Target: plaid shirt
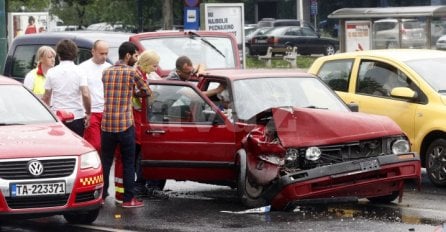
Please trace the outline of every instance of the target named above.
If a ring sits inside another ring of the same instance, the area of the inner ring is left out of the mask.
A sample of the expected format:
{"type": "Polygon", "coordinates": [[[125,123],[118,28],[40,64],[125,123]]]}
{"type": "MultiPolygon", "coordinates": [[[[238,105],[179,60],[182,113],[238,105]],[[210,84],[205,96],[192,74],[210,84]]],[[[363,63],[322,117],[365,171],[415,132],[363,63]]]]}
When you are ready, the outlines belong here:
{"type": "Polygon", "coordinates": [[[140,91],[144,91],[147,95],[151,92],[148,85],[133,67],[127,65],[120,62],[104,70],[102,78],[104,86],[104,110],[101,125],[101,130],[108,132],[121,132],[127,129],[134,124],[132,112],[132,97],[136,86],[140,91]]]}

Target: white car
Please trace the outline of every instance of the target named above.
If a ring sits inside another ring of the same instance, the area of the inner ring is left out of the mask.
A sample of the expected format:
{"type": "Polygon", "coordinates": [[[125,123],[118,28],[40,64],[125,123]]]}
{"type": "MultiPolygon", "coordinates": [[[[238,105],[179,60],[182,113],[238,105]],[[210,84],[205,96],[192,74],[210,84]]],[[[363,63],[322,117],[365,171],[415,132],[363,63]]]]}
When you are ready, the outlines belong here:
{"type": "Polygon", "coordinates": [[[446,50],[446,35],[441,36],[437,41],[436,44],[436,49],[441,50],[446,50]]]}

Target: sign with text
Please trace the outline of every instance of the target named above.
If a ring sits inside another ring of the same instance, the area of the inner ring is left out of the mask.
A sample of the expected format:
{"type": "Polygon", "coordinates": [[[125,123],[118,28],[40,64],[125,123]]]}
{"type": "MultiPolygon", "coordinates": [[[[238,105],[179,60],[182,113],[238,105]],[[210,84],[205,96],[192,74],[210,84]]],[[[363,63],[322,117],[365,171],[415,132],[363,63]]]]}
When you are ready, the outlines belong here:
{"type": "Polygon", "coordinates": [[[371,39],[371,22],[369,21],[346,21],[345,24],[346,51],[349,52],[351,51],[368,50],[370,49],[371,39]]]}
{"type": "Polygon", "coordinates": [[[214,4],[210,3],[208,4],[200,4],[201,12],[201,21],[200,25],[202,30],[215,31],[221,31],[233,33],[235,36],[239,45],[244,44],[244,3],[216,3],[214,4]]]}

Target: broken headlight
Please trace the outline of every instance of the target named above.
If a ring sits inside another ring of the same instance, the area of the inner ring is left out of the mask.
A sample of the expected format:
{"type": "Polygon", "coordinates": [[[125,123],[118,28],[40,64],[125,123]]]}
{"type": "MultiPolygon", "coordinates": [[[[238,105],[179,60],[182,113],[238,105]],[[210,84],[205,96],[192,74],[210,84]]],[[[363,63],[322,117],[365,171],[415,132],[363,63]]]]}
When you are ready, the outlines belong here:
{"type": "Polygon", "coordinates": [[[391,145],[392,153],[395,154],[402,154],[406,153],[410,151],[410,145],[408,141],[404,139],[400,138],[392,142],[391,145]]]}

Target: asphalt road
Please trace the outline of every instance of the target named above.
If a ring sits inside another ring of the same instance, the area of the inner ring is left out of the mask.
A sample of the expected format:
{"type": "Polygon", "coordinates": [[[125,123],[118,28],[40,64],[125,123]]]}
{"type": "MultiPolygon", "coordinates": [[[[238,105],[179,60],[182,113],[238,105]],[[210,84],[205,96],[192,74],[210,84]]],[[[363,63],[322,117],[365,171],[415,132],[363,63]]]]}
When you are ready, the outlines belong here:
{"type": "Polygon", "coordinates": [[[98,219],[90,226],[67,224],[61,216],[55,216],[46,218],[27,220],[12,220],[1,224],[0,231],[62,231],[66,232],[77,231],[253,231],[257,232],[262,231],[364,231],[390,232],[399,231],[434,231],[436,227],[441,226],[446,221],[445,202],[446,188],[439,188],[432,186],[423,172],[422,190],[418,191],[412,182],[408,184],[401,203],[396,202],[390,205],[384,205],[370,204],[366,199],[356,203],[306,206],[297,208],[291,212],[282,212],[276,211],[261,213],[242,213],[245,209],[237,200],[235,190],[225,187],[188,182],[182,182],[168,181],[166,188],[170,196],[169,200],[161,200],[145,199],[145,208],[124,209],[116,205],[113,198],[108,198],[106,204],[102,210],[98,219]]]}

